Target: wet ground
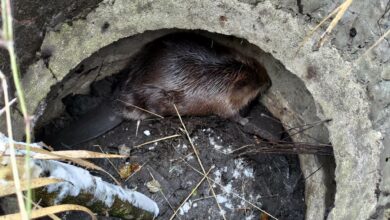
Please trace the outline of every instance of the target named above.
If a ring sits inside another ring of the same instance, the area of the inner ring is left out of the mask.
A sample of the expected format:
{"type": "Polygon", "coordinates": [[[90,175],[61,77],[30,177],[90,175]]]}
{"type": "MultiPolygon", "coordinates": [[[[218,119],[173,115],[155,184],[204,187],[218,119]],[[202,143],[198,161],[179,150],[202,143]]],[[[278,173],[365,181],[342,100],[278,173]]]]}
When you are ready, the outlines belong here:
{"type": "MultiPolygon", "coordinates": [[[[105,134],[93,140],[79,145],[73,148],[124,154],[130,156],[126,159],[94,160],[95,163],[111,173],[128,187],[143,193],[156,201],[160,209],[159,219],[169,219],[175,210],[181,207],[177,212],[180,219],[222,219],[222,213],[229,219],[257,219],[264,217],[263,210],[280,219],[304,219],[305,208],[304,195],[304,182],[300,170],[298,157],[294,155],[253,154],[242,156],[242,149],[252,145],[261,143],[261,138],[250,134],[240,125],[229,120],[224,120],[214,116],[207,117],[182,117],[194,147],[189,142],[184,129],[178,117],[145,120],[141,122],[137,130],[137,121],[127,121],[105,134]],[[185,199],[202,179],[200,161],[206,172],[210,171],[210,184],[204,180],[187,202],[182,203],[185,199]],[[140,167],[140,170],[129,177],[120,178],[119,171],[127,166],[134,168],[140,167]],[[160,191],[153,193],[149,184],[154,178],[161,186],[160,191]],[[198,158],[194,153],[194,148],[200,153],[198,158]],[[214,187],[215,197],[210,189],[210,185],[214,187]],[[152,143],[143,145],[148,142],[152,143]]],[[[257,103],[247,110],[246,115],[250,121],[260,128],[268,130],[273,136],[282,138],[283,129],[277,119],[272,119],[270,114],[261,104],[257,103]]],[[[74,117],[99,103],[99,97],[77,96],[66,99],[68,113],[46,128],[52,132],[54,127],[59,127],[71,120],[70,114],[74,117]],[[79,103],[87,103],[85,109],[79,103]],[[79,98],[82,102],[75,104],[79,98]]],[[[97,173],[106,180],[111,181],[107,176],[97,173]]]]}

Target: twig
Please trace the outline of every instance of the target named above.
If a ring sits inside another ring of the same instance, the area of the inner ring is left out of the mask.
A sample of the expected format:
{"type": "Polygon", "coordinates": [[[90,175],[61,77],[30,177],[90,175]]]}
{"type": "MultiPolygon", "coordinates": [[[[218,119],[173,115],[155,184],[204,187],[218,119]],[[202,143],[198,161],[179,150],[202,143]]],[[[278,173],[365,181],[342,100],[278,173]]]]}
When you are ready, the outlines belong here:
{"type": "MultiPolygon", "coordinates": [[[[260,208],[251,202],[247,200],[239,195],[231,191],[227,191],[224,187],[213,179],[207,176],[207,178],[215,184],[219,186],[225,193],[230,194],[231,194],[236,197],[246,202],[255,208],[264,213],[265,213],[271,217],[277,220],[277,218],[270,214],[266,211],[260,208]]],[[[174,148],[176,152],[180,155],[182,156],[178,158],[178,159],[182,160],[185,164],[201,175],[203,175],[202,172],[197,169],[191,165],[183,158],[187,157],[185,156],[176,150],[176,148],[174,148]]]]}
{"type": "MultiPolygon", "coordinates": [[[[225,193],[230,194],[242,200],[258,210],[268,215],[272,218],[276,220],[278,220],[278,219],[266,211],[262,209],[253,203],[249,201],[237,194],[231,191],[227,191],[224,186],[223,186],[211,178],[209,177],[207,177],[210,181],[219,186],[225,193]]],[[[201,175],[203,175],[202,172],[197,169],[188,163],[183,159],[183,162],[186,164],[195,171],[201,175]]]]}
{"type": "Polygon", "coordinates": [[[236,149],[231,151],[229,154],[232,154],[243,149],[250,147],[255,146],[254,144],[249,144],[242,146],[236,149]]]}
{"type": "MultiPolygon", "coordinates": [[[[173,105],[181,123],[188,139],[193,150],[195,154],[199,164],[202,170],[204,175],[206,175],[206,172],[203,165],[201,160],[200,159],[198,151],[193,143],[192,139],[191,139],[187,129],[176,106],[174,103],[173,105]]],[[[226,220],[226,218],[216,196],[215,192],[208,178],[207,177],[207,181],[209,185],[211,191],[215,199],[217,205],[224,220],[226,220]]]]}
{"type": "Polygon", "coordinates": [[[158,114],[145,109],[134,105],[132,104],[119,99],[116,99],[116,100],[121,102],[129,106],[133,107],[137,109],[148,113],[163,119],[164,117],[158,114]]]}
{"type": "Polygon", "coordinates": [[[356,64],[358,64],[369,52],[385,39],[390,33],[390,29],[386,31],[386,33],[381,36],[369,49],[367,49],[363,55],[356,60],[356,64]]]}
{"type": "Polygon", "coordinates": [[[172,220],[176,215],[178,211],[184,204],[184,203],[188,201],[188,200],[199,187],[203,182],[207,177],[208,179],[208,175],[210,172],[214,167],[211,167],[208,171],[203,174],[202,173],[203,177],[198,183],[192,190],[190,194],[186,197],[180,205],[174,212],[172,216],[171,216],[169,220],[172,220]]]}
{"type": "Polygon", "coordinates": [[[174,135],[173,135],[157,139],[150,141],[134,146],[133,146],[131,150],[134,150],[146,145],[157,142],[164,140],[165,140],[181,136],[182,135],[176,134],[174,135]]]}
{"type": "MultiPolygon", "coordinates": [[[[6,106],[4,106],[0,111],[0,115],[1,117],[6,110],[6,106]]],[[[17,99],[16,98],[12,99],[9,103],[9,106],[11,106],[15,103],[17,99]]]]}
{"type": "MultiPolygon", "coordinates": [[[[9,147],[11,163],[12,172],[16,191],[17,198],[22,219],[29,219],[27,211],[25,206],[25,202],[23,198],[22,190],[20,181],[20,177],[17,165],[15,149],[13,138],[13,135],[11,119],[9,99],[8,90],[8,86],[4,75],[0,70],[0,78],[2,82],[2,86],[3,90],[5,107],[6,118],[7,130],[9,141],[9,147]]],[[[27,170],[26,168],[27,172],[28,174],[28,168],[27,170]]]]}
{"type": "Polygon", "coordinates": [[[144,163],[138,168],[140,169],[135,170],[132,174],[125,179],[124,183],[125,183],[133,176],[140,171],[141,171],[142,168],[146,165],[148,161],[144,163]]]}
{"type": "Polygon", "coordinates": [[[351,4],[352,4],[353,0],[345,0],[336,11],[337,11],[337,13],[335,17],[329,25],[325,32],[322,34],[318,43],[318,48],[322,46],[326,38],[337,24],[351,4]]]}
{"type": "Polygon", "coordinates": [[[137,138],[138,134],[139,128],[141,121],[142,120],[137,120],[136,127],[136,131],[135,135],[137,138]]]}
{"type": "MultiPolygon", "coordinates": [[[[172,211],[176,211],[175,210],[171,204],[168,200],[164,193],[162,189],[162,186],[159,191],[167,203],[168,205],[172,210],[172,211]]],[[[154,181],[157,181],[154,177],[150,170],[147,168],[148,171],[150,175],[154,181]]],[[[178,220],[182,220],[181,219],[179,216],[176,216],[180,219],[178,220]]]]}
{"type": "Polygon", "coordinates": [[[342,4],[335,9],[317,25],[305,36],[301,44],[299,45],[297,50],[295,54],[296,55],[298,54],[300,50],[309,38],[313,36],[314,32],[326,21],[331,17],[335,15],[336,15],[332,20],[325,31],[320,37],[319,41],[317,43],[317,48],[321,47],[325,41],[326,38],[331,32],[345,13],[353,1],[354,0],[345,0],[342,4]]]}
{"type": "Polygon", "coordinates": [[[312,176],[317,172],[323,167],[323,164],[321,164],[318,168],[306,177],[304,179],[305,181],[312,176]]]}
{"type": "Polygon", "coordinates": [[[310,128],[305,128],[304,130],[300,130],[300,132],[291,135],[289,134],[288,133],[288,131],[293,130],[298,130],[303,128],[307,126],[314,125],[318,125],[324,122],[328,122],[332,120],[333,119],[328,119],[322,120],[301,126],[294,127],[290,127],[290,126],[268,115],[263,113],[261,113],[261,116],[270,119],[279,123],[285,128],[287,129],[287,131],[287,132],[283,131],[278,134],[286,133],[288,134],[288,136],[287,137],[282,140],[284,140],[289,137],[291,137],[297,134],[301,133],[302,135],[315,141],[320,142],[320,141],[308,134],[307,133],[303,133],[303,131],[313,128],[314,126],[308,127],[310,128]]]}
{"type": "MultiPolygon", "coordinates": [[[[280,142],[273,143],[265,142],[261,142],[261,144],[254,144],[251,146],[246,146],[249,147],[253,147],[253,148],[249,150],[239,154],[239,155],[243,155],[251,153],[279,153],[300,154],[304,154],[327,155],[333,155],[333,150],[332,145],[320,144],[313,144],[302,142],[286,142],[278,141],[280,142]]],[[[238,149],[234,151],[238,151],[240,149],[238,149]]]]}
{"type": "Polygon", "coordinates": [[[328,20],[331,17],[337,13],[342,5],[340,5],[326,17],[317,25],[305,36],[301,44],[299,45],[297,50],[295,54],[296,55],[298,54],[300,50],[307,41],[308,39],[312,37],[314,33],[318,28],[322,26],[322,24],[328,20]]]}
{"type": "MultiPolygon", "coordinates": [[[[31,202],[34,206],[35,207],[32,209],[40,208],[38,209],[43,208],[43,207],[38,204],[41,202],[41,198],[38,202],[35,202],[31,200],[31,202]]],[[[54,214],[48,214],[48,218],[49,217],[54,220],[62,220],[54,214]]],[[[28,198],[25,196],[23,197],[27,200],[28,198]]]]}
{"type": "MultiPolygon", "coordinates": [[[[111,158],[104,158],[107,159],[110,164],[114,169],[117,173],[118,175],[119,177],[120,175],[119,171],[116,167],[112,162],[110,159],[111,158]]],[[[106,154],[108,153],[104,152],[102,148],[100,147],[102,146],[96,145],[101,151],[102,153],[106,154]]]]}

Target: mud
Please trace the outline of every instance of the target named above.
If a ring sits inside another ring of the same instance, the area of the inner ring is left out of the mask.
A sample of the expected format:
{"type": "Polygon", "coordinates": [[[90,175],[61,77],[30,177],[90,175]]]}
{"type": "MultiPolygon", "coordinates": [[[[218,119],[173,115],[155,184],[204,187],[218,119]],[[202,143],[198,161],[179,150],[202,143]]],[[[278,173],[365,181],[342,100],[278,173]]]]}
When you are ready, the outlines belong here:
{"type": "MultiPolygon", "coordinates": [[[[211,169],[209,176],[215,181],[211,183],[215,191],[216,199],[211,192],[207,181],[202,183],[188,201],[184,203],[178,213],[179,219],[220,219],[223,212],[227,219],[258,219],[261,215],[260,207],[279,219],[304,219],[305,210],[304,193],[304,178],[301,172],[297,155],[253,154],[249,156],[239,156],[240,149],[248,145],[259,143],[260,138],[246,133],[242,126],[232,121],[222,119],[216,116],[207,117],[183,117],[184,122],[195,147],[199,153],[199,158],[206,172],[211,169]],[[222,211],[218,208],[216,201],[220,204],[222,211]]],[[[160,209],[159,219],[169,219],[173,213],[190,193],[203,177],[198,171],[203,172],[197,158],[178,117],[167,117],[163,119],[153,119],[143,120],[140,124],[137,133],[137,121],[127,121],[102,136],[73,148],[114,153],[120,153],[119,149],[130,149],[127,160],[93,160],[96,164],[107,170],[127,186],[143,193],[155,200],[158,204],[160,209]],[[127,164],[134,166],[141,166],[141,169],[126,180],[119,177],[118,170],[127,164]],[[155,178],[161,184],[161,191],[152,194],[146,185],[155,178]],[[173,135],[180,136],[144,145],[141,144],[154,140],[166,138],[173,135]]],[[[88,114],[88,110],[99,104],[100,96],[94,93],[90,95],[79,95],[67,97],[64,101],[68,112],[40,131],[40,136],[44,135],[51,131],[55,131],[75,119],[81,114],[88,114]]],[[[282,138],[284,130],[279,121],[273,117],[260,103],[253,103],[250,107],[240,112],[259,127],[265,128],[275,136],[282,138]]],[[[107,83],[99,82],[92,84],[92,88],[100,85],[107,87],[107,83]]],[[[105,180],[112,181],[107,176],[101,175],[105,180]]],[[[109,82],[116,81],[109,78],[109,82]]],[[[67,219],[73,219],[72,215],[67,219]]]]}

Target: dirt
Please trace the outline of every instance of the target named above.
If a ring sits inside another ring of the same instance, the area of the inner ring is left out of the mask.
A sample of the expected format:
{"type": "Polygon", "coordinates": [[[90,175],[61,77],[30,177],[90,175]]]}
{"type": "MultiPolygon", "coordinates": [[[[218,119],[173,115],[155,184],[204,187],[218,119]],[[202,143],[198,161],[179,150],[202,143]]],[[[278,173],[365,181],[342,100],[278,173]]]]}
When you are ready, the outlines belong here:
{"type": "MultiPolygon", "coordinates": [[[[73,148],[114,153],[120,153],[119,149],[130,149],[127,160],[94,160],[94,162],[124,182],[126,186],[143,193],[156,201],[160,209],[159,219],[169,219],[174,212],[202,179],[202,169],[199,164],[200,160],[206,172],[210,170],[210,176],[215,182],[210,183],[215,191],[216,197],[214,197],[207,182],[203,182],[190,198],[180,208],[177,215],[181,219],[221,219],[221,213],[225,214],[227,219],[258,219],[261,215],[260,208],[280,219],[304,219],[305,208],[304,195],[304,182],[300,169],[298,157],[294,155],[253,154],[248,156],[238,156],[241,149],[261,141],[259,137],[248,134],[242,126],[229,120],[221,119],[215,116],[207,117],[183,117],[184,123],[196,149],[199,153],[199,160],[187,138],[184,130],[178,117],[170,117],[162,119],[152,119],[141,121],[137,133],[137,121],[126,121],[114,129],[95,139],[73,148]],[[140,170],[134,174],[128,179],[119,177],[118,170],[127,164],[133,166],[142,166],[140,170]],[[154,193],[150,192],[146,184],[155,179],[161,184],[161,191],[154,193]],[[178,137],[170,138],[141,146],[141,144],[158,139],[166,138],[173,135],[179,135],[178,137]],[[221,207],[222,211],[217,207],[216,199],[221,207]]],[[[41,131],[41,137],[63,126],[81,115],[86,113],[95,106],[99,104],[99,95],[76,95],[63,100],[66,105],[67,113],[60,117],[41,131]]],[[[251,107],[242,112],[251,122],[255,122],[256,126],[266,129],[276,137],[282,138],[284,130],[279,121],[272,116],[261,103],[254,103],[251,107]]],[[[107,96],[103,91],[110,92],[110,86],[104,80],[93,84],[91,91],[96,91],[96,87],[102,87],[100,95],[107,96]]],[[[94,173],[102,176],[106,181],[113,182],[110,178],[99,173],[94,173]]],[[[75,219],[71,214],[67,219],[75,219]]],[[[109,82],[116,81],[111,78],[109,82]]]]}
{"type": "MultiPolygon", "coordinates": [[[[281,219],[304,219],[305,208],[304,195],[304,184],[297,155],[280,155],[260,154],[242,157],[237,154],[234,150],[246,145],[256,142],[260,140],[244,132],[240,125],[230,121],[212,117],[185,117],[184,121],[198,151],[200,159],[206,171],[213,167],[209,176],[219,184],[213,184],[219,203],[228,219],[257,219],[260,215],[260,208],[281,219]],[[257,206],[257,208],[244,201],[248,201],[257,206]]],[[[203,177],[189,166],[201,171],[198,161],[191,146],[182,130],[179,120],[175,117],[162,120],[144,120],[140,125],[138,135],[136,135],[136,122],[125,122],[116,128],[96,139],[78,146],[77,149],[85,149],[100,151],[99,145],[103,151],[111,153],[118,153],[118,146],[132,147],[142,143],[178,133],[180,137],[157,142],[131,151],[131,154],[127,160],[111,160],[115,167],[107,160],[96,160],[95,163],[114,174],[116,178],[120,179],[116,170],[127,163],[143,165],[142,169],[126,181],[126,185],[143,193],[152,198],[158,203],[160,210],[160,215],[157,219],[168,219],[196,185],[203,177]],[[145,183],[152,180],[151,174],[161,185],[162,193],[150,193],[145,183]]],[[[56,29],[58,24],[65,22],[71,23],[73,18],[82,17],[94,8],[101,1],[69,1],[65,3],[61,1],[33,3],[22,0],[14,2],[16,38],[16,45],[21,64],[22,73],[28,64],[41,56],[38,52],[46,29],[56,29]]],[[[208,183],[204,182],[178,213],[179,219],[221,219],[221,214],[215,200],[210,191],[208,183]]],[[[96,106],[99,102],[99,97],[92,98],[87,96],[77,100],[90,105],[80,109],[75,108],[78,104],[72,99],[68,100],[68,112],[45,129],[59,128],[75,117],[88,111],[92,106],[96,106]]],[[[258,105],[253,108],[249,115],[258,115],[265,110],[263,106],[258,105]]],[[[280,130],[267,127],[273,134],[280,136],[280,130]]],[[[1,66],[5,71],[9,68],[5,61],[1,66]]],[[[112,181],[101,173],[96,173],[108,181],[112,181]]],[[[257,125],[263,127],[271,122],[257,125]]],[[[69,214],[67,219],[76,219],[69,214]]],[[[280,123],[274,127],[280,128],[280,123]]]]}

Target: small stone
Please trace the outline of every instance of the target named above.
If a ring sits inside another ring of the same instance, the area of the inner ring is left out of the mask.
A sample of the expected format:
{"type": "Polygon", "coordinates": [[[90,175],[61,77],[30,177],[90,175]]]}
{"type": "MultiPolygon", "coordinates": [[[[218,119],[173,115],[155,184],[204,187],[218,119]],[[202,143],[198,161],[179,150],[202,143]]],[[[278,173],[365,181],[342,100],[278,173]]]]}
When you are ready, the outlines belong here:
{"type": "Polygon", "coordinates": [[[151,134],[149,130],[145,130],[143,133],[147,136],[150,136],[151,134]]]}
{"type": "Polygon", "coordinates": [[[385,69],[382,73],[381,76],[383,80],[390,81],[390,68],[385,69]]]}

